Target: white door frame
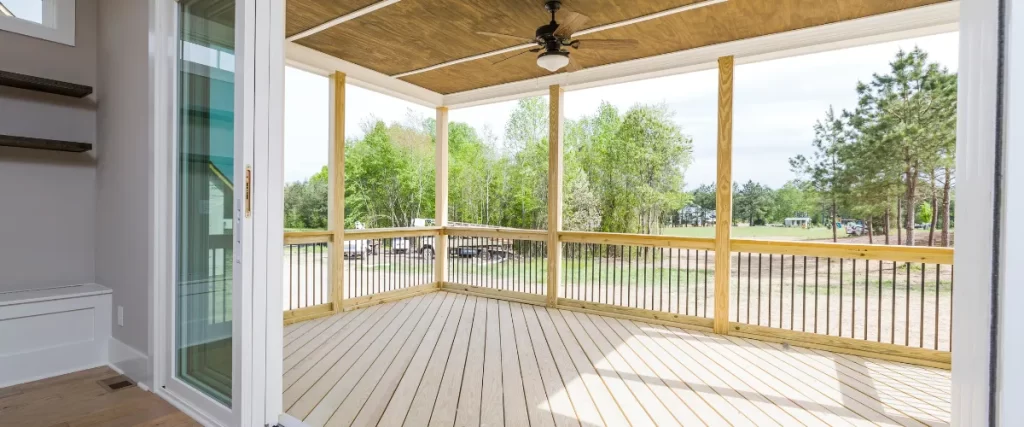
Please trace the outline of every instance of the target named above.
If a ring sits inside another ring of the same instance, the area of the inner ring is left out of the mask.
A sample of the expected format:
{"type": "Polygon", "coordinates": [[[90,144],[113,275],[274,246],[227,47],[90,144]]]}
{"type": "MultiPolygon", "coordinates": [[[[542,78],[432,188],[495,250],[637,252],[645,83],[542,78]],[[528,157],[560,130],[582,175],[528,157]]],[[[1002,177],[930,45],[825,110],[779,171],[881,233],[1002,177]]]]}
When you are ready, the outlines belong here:
{"type": "Polygon", "coordinates": [[[284,0],[238,0],[236,10],[236,51],[235,75],[236,87],[235,112],[236,161],[234,182],[241,183],[235,194],[236,238],[235,261],[246,267],[237,269],[233,283],[233,366],[232,405],[230,409],[174,378],[173,317],[175,218],[175,183],[177,132],[177,43],[178,4],[175,0],[149,0],[151,124],[151,187],[150,268],[153,287],[150,303],[152,317],[149,350],[154,392],[205,425],[256,426],[276,423],[281,410],[281,355],[282,331],[281,292],[268,284],[280,285],[283,238],[283,144],[284,0]],[[244,213],[244,186],[246,168],[252,169],[251,216],[244,213]]]}

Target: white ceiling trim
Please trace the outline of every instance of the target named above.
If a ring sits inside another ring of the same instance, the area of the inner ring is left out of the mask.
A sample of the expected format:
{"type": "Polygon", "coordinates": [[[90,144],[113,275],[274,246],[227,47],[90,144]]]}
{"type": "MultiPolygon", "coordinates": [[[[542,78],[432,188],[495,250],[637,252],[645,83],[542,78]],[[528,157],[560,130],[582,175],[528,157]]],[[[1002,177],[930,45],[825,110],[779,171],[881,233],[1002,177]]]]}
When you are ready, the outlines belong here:
{"type": "Polygon", "coordinates": [[[348,83],[370,90],[432,108],[443,105],[443,95],[413,84],[397,79],[381,73],[292,42],[285,42],[287,65],[323,76],[330,76],[336,71],[344,72],[348,83]]]}
{"type": "MultiPolygon", "coordinates": [[[[594,27],[576,32],[572,37],[577,37],[647,21],[725,2],[729,0],[704,0],[702,1],[626,20],[594,27]]],[[[528,43],[502,49],[475,55],[450,61],[406,72],[393,75],[393,77],[399,78],[422,73],[458,64],[498,55],[532,47],[537,47],[537,43],[528,43]]]]}
{"type": "Polygon", "coordinates": [[[354,19],[400,2],[402,0],[384,0],[365,7],[356,11],[350,13],[336,18],[329,21],[286,38],[287,41],[292,42],[320,32],[340,24],[354,19]]]}
{"type": "Polygon", "coordinates": [[[737,65],[885,42],[949,32],[957,31],[960,13],[960,1],[950,1],[932,5],[836,23],[709,46],[586,69],[570,73],[564,73],[445,95],[444,105],[454,109],[546,94],[550,85],[560,84],[568,91],[712,69],[716,69],[718,57],[735,55],[737,65]]]}

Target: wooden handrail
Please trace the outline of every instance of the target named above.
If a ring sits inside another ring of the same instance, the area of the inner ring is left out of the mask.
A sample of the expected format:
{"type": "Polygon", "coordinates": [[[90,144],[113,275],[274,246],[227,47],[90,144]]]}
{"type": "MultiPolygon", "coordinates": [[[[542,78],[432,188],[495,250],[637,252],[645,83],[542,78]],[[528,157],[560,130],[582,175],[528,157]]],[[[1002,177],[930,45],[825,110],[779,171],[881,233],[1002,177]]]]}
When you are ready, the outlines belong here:
{"type": "Polygon", "coordinates": [[[953,249],[937,247],[919,247],[833,243],[786,241],[776,241],[733,239],[731,243],[731,250],[735,252],[763,253],[820,257],[828,257],[852,259],[862,259],[933,264],[953,264],[953,249]]]}
{"type": "Polygon", "coordinates": [[[302,232],[284,232],[284,244],[301,244],[326,243],[333,241],[333,232],[329,231],[306,231],[302,232]]]}
{"type": "Polygon", "coordinates": [[[559,233],[561,242],[635,246],[647,246],[686,249],[713,250],[715,246],[715,240],[711,238],[696,238],[672,236],[613,233],[587,232],[564,231],[559,233]]]}
{"type": "Polygon", "coordinates": [[[509,228],[467,227],[444,227],[442,234],[452,236],[481,237],[516,240],[541,241],[545,241],[547,237],[548,232],[544,230],[533,230],[509,228]]]}

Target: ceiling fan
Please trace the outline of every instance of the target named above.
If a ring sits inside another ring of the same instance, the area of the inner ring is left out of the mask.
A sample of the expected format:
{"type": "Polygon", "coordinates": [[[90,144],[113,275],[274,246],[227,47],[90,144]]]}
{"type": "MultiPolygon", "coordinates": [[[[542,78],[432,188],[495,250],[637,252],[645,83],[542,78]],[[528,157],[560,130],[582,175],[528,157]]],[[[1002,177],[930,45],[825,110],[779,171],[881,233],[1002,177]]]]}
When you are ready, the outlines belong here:
{"type": "Polygon", "coordinates": [[[556,21],[556,13],[561,7],[561,0],[547,0],[544,7],[551,15],[551,22],[538,28],[533,39],[513,35],[491,32],[477,31],[478,35],[514,40],[526,43],[536,43],[539,47],[525,51],[515,55],[501,59],[493,63],[494,65],[520,56],[527,53],[540,53],[537,57],[537,65],[551,72],[564,68],[570,71],[576,71],[582,69],[576,61],[571,61],[570,52],[562,48],[579,49],[583,48],[610,49],[630,49],[639,46],[639,41],[631,39],[601,39],[573,40],[571,36],[585,25],[589,17],[572,11],[566,15],[561,23],[556,21]]]}

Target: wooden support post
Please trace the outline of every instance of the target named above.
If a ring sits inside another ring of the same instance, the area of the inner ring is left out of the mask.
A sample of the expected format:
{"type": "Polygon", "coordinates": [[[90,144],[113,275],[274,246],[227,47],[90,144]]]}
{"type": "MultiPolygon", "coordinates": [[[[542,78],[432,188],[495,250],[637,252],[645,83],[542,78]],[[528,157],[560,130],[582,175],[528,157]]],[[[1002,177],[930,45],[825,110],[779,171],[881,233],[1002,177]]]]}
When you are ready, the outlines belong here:
{"type": "Polygon", "coordinates": [[[549,89],[549,154],[548,177],[548,201],[547,276],[547,306],[553,306],[557,304],[558,292],[561,276],[561,268],[562,250],[558,235],[562,230],[563,192],[563,138],[564,134],[563,125],[564,117],[563,113],[564,91],[560,85],[552,85],[549,89]]]}
{"type": "MultiPolygon", "coordinates": [[[[449,154],[448,145],[448,107],[437,107],[436,112],[435,173],[435,226],[446,227],[448,223],[448,158],[449,154]]],[[[447,237],[441,232],[435,239],[435,281],[438,288],[442,287],[447,280],[447,268],[448,252],[447,237]]]]}
{"type": "Polygon", "coordinates": [[[329,176],[328,224],[329,230],[333,232],[330,255],[331,299],[334,312],[341,312],[344,298],[344,241],[345,219],[345,94],[346,74],[336,71],[331,78],[331,107],[330,124],[332,138],[329,145],[329,162],[328,166],[329,176]]]}
{"type": "Polygon", "coordinates": [[[731,268],[731,251],[730,247],[732,208],[732,125],[733,103],[733,83],[734,57],[729,56],[719,58],[718,132],[717,155],[716,225],[715,248],[714,332],[727,335],[729,327],[729,307],[731,268]]]}

